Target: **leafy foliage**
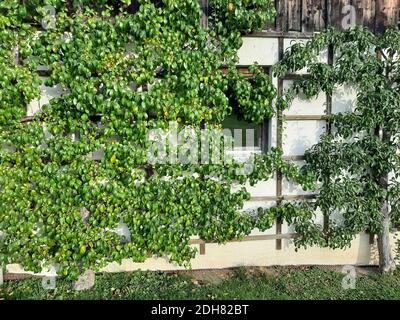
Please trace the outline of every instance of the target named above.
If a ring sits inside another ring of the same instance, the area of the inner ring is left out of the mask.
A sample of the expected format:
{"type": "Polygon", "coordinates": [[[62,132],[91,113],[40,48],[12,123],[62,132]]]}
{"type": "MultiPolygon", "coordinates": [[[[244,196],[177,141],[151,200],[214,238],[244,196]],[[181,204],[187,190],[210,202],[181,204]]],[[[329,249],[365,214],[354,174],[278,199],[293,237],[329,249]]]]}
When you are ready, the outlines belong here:
{"type": "MultiPolygon", "coordinates": [[[[189,244],[190,237],[196,236],[221,243],[248,234],[256,226],[264,230],[272,226],[277,210],[264,211],[261,216],[240,212],[249,195],[244,186],[235,192],[232,186],[249,181],[253,184],[262,179],[269,179],[277,169],[295,180],[305,180],[294,166],[281,161],[281,150],[273,150],[268,154],[255,157],[254,170],[247,176],[235,174],[244,165],[239,163],[189,165],[148,163],[146,153],[150,143],[148,136],[151,129],[167,129],[170,122],[177,122],[181,128],[191,127],[198,131],[201,127],[218,128],[221,121],[237,107],[247,120],[260,122],[274,113],[272,102],[276,93],[268,76],[255,66],[253,79],[242,78],[236,71],[237,51],[241,44],[241,34],[260,28],[274,13],[270,1],[233,1],[226,6],[223,16],[213,15],[208,28],[200,28],[200,9],[197,0],[134,1],[95,1],[55,1],[1,1],[0,14],[2,43],[0,61],[2,68],[0,87],[1,105],[0,123],[1,127],[0,174],[0,229],[2,233],[0,263],[20,263],[27,270],[40,271],[43,266],[57,264],[60,274],[73,278],[86,269],[97,270],[109,262],[128,258],[140,263],[150,256],[166,256],[171,261],[188,266],[196,251],[189,244]],[[49,66],[49,76],[44,82],[45,86],[59,88],[63,94],[53,99],[28,123],[20,124],[28,102],[39,95],[38,78],[35,71],[38,65],[49,66]],[[39,27],[46,14],[42,7],[50,4],[55,6],[57,15],[54,27],[43,30],[39,27]],[[122,221],[130,229],[131,239],[124,238],[115,230],[122,221]],[[18,45],[20,50],[20,65],[12,62],[11,50],[18,45]],[[94,161],[90,155],[97,152],[103,153],[101,159],[94,161]]],[[[223,7],[223,1],[211,1],[211,7],[223,7]]]]}
{"type": "Polygon", "coordinates": [[[328,119],[331,130],[322,137],[321,141],[306,152],[306,164],[302,171],[315,175],[318,182],[318,195],[316,201],[309,205],[309,212],[319,209],[330,222],[324,229],[321,225],[314,223],[311,214],[299,215],[294,218],[296,228],[303,236],[297,239],[298,244],[328,246],[334,248],[347,246],[356,234],[365,230],[382,235],[384,215],[381,204],[390,203],[389,215],[393,226],[398,226],[399,216],[399,203],[400,159],[398,154],[400,127],[400,92],[399,88],[400,70],[399,66],[400,34],[399,29],[389,29],[382,35],[376,36],[367,29],[356,27],[343,32],[332,30],[316,35],[308,44],[295,44],[285,53],[285,57],[275,70],[276,74],[282,75],[306,68],[309,74],[308,78],[297,82],[286,94],[286,99],[281,102],[280,107],[285,108],[289,106],[294,96],[301,92],[309,99],[322,92],[332,96],[341,88],[354,88],[357,93],[354,109],[333,113],[328,119]],[[321,62],[318,57],[330,47],[334,51],[334,60],[331,65],[321,62]]]}

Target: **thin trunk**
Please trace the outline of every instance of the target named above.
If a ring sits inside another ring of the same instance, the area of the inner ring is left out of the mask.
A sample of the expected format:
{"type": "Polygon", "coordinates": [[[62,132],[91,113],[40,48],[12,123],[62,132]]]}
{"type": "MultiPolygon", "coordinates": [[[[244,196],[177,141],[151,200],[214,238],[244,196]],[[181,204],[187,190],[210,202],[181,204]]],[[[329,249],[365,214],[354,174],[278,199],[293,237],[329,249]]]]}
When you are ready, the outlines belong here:
{"type": "MultiPolygon", "coordinates": [[[[382,198],[380,204],[380,209],[382,220],[382,232],[378,236],[379,265],[381,273],[386,273],[394,271],[395,265],[391,250],[390,239],[391,217],[389,203],[387,198],[382,198]]],[[[389,185],[389,175],[387,173],[380,175],[378,182],[382,189],[388,190],[389,185]]],[[[382,134],[382,138],[383,142],[389,143],[391,139],[390,134],[383,130],[382,134]]]]}
{"type": "Polygon", "coordinates": [[[386,273],[394,271],[395,266],[393,258],[391,253],[390,236],[390,230],[391,222],[388,201],[383,199],[381,203],[380,209],[382,216],[382,232],[378,236],[379,265],[381,273],[386,273]]]}

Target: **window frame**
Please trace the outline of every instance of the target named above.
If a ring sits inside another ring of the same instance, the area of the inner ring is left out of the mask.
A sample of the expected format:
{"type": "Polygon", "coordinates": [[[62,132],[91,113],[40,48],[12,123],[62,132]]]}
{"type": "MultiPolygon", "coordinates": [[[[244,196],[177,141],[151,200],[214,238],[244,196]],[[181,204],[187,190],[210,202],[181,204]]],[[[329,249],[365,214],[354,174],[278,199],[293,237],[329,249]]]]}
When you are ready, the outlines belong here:
{"type": "MultiPolygon", "coordinates": [[[[233,155],[246,154],[260,154],[264,154],[269,152],[271,148],[271,119],[273,118],[264,119],[263,123],[257,124],[260,131],[259,143],[259,147],[254,147],[254,149],[250,149],[232,148],[233,155]]],[[[252,77],[248,70],[251,65],[237,65],[236,68],[238,71],[242,70],[247,70],[247,73],[242,73],[247,79],[252,77]]],[[[272,77],[272,66],[268,65],[262,65],[258,66],[261,67],[265,73],[272,77]]]]}

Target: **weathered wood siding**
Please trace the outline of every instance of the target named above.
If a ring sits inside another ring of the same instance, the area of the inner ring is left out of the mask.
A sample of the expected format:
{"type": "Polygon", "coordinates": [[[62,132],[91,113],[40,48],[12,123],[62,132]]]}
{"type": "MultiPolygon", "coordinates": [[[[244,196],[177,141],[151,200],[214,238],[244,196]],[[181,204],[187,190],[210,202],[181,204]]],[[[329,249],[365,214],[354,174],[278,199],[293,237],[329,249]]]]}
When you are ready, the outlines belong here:
{"type": "Polygon", "coordinates": [[[381,32],[388,26],[398,25],[400,22],[400,0],[275,0],[275,5],[277,13],[276,18],[274,23],[269,23],[265,26],[265,30],[287,32],[293,31],[304,32],[312,32],[321,31],[327,27],[331,26],[343,29],[343,21],[350,13],[348,5],[353,6],[355,15],[355,23],[359,25],[363,25],[368,27],[375,32],[381,32]]]}
{"type": "MultiPolygon", "coordinates": [[[[275,20],[267,23],[264,27],[265,31],[291,32],[294,31],[308,33],[321,31],[330,26],[336,27],[340,29],[344,28],[343,21],[347,20],[350,14],[354,14],[354,23],[358,25],[363,25],[368,27],[375,32],[381,32],[388,26],[398,25],[400,22],[400,0],[270,0],[274,1],[277,14],[275,20]],[[353,6],[350,10],[348,6],[353,6]]],[[[201,19],[201,25],[207,26],[207,17],[209,13],[209,5],[213,2],[210,0],[199,0],[203,15],[201,19]]],[[[130,7],[130,12],[134,13],[138,10],[139,5],[137,0],[132,0],[130,7]]],[[[154,0],[158,4],[161,0],[154,0]]]]}

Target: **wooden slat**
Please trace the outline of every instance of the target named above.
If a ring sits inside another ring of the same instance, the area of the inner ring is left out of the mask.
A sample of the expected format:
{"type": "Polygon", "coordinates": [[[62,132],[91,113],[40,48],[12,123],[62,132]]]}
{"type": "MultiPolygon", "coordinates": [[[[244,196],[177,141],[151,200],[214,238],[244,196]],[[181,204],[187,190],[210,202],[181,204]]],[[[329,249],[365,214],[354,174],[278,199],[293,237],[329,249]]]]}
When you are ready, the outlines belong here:
{"type": "Polygon", "coordinates": [[[355,21],[357,25],[363,25],[364,23],[364,6],[367,4],[363,3],[369,1],[361,0],[354,0],[352,5],[354,5],[356,17],[355,15],[356,20],[357,21],[355,21]]]}
{"type": "Polygon", "coordinates": [[[340,4],[341,0],[330,0],[328,4],[329,5],[328,10],[328,11],[330,14],[328,19],[329,21],[329,26],[335,27],[338,28],[338,20],[339,22],[341,17],[340,4]]]}
{"type": "Polygon", "coordinates": [[[332,0],[326,0],[326,15],[327,13],[326,22],[326,27],[331,27],[332,25],[332,0]]]}
{"type": "Polygon", "coordinates": [[[400,27],[400,0],[398,0],[397,12],[396,19],[396,24],[399,29],[400,27]]]}
{"type": "Polygon", "coordinates": [[[348,5],[352,4],[351,0],[331,0],[331,6],[330,10],[331,14],[331,22],[332,26],[338,28],[339,30],[343,30],[343,21],[347,19],[347,17],[346,19],[347,14],[345,10],[343,15],[343,8],[348,5]]]}
{"type": "Polygon", "coordinates": [[[288,30],[287,25],[288,27],[287,20],[287,3],[286,1],[278,0],[276,6],[276,30],[279,31],[283,32],[287,32],[288,30]]]}
{"type": "Polygon", "coordinates": [[[388,26],[392,26],[397,24],[398,20],[398,14],[400,6],[400,0],[376,0],[376,7],[375,32],[380,33],[384,31],[388,26]]]}
{"type": "Polygon", "coordinates": [[[324,30],[327,26],[327,5],[326,0],[314,0],[313,2],[314,6],[313,25],[313,31],[320,31],[324,30]]]}
{"type": "Polygon", "coordinates": [[[376,13],[375,22],[375,32],[379,33],[383,31],[384,21],[385,23],[386,15],[384,9],[385,5],[384,0],[376,0],[376,10],[375,15],[376,13]]]}
{"type": "Polygon", "coordinates": [[[359,6],[362,6],[363,14],[363,25],[371,29],[372,30],[374,30],[375,21],[376,17],[376,0],[358,0],[359,4],[359,6]]]}
{"type": "Polygon", "coordinates": [[[302,0],[290,0],[288,1],[287,1],[288,31],[297,31],[301,32],[302,30],[302,0]]]}
{"type": "Polygon", "coordinates": [[[302,30],[306,32],[313,32],[314,30],[314,17],[315,9],[313,0],[302,0],[302,30]]]}

